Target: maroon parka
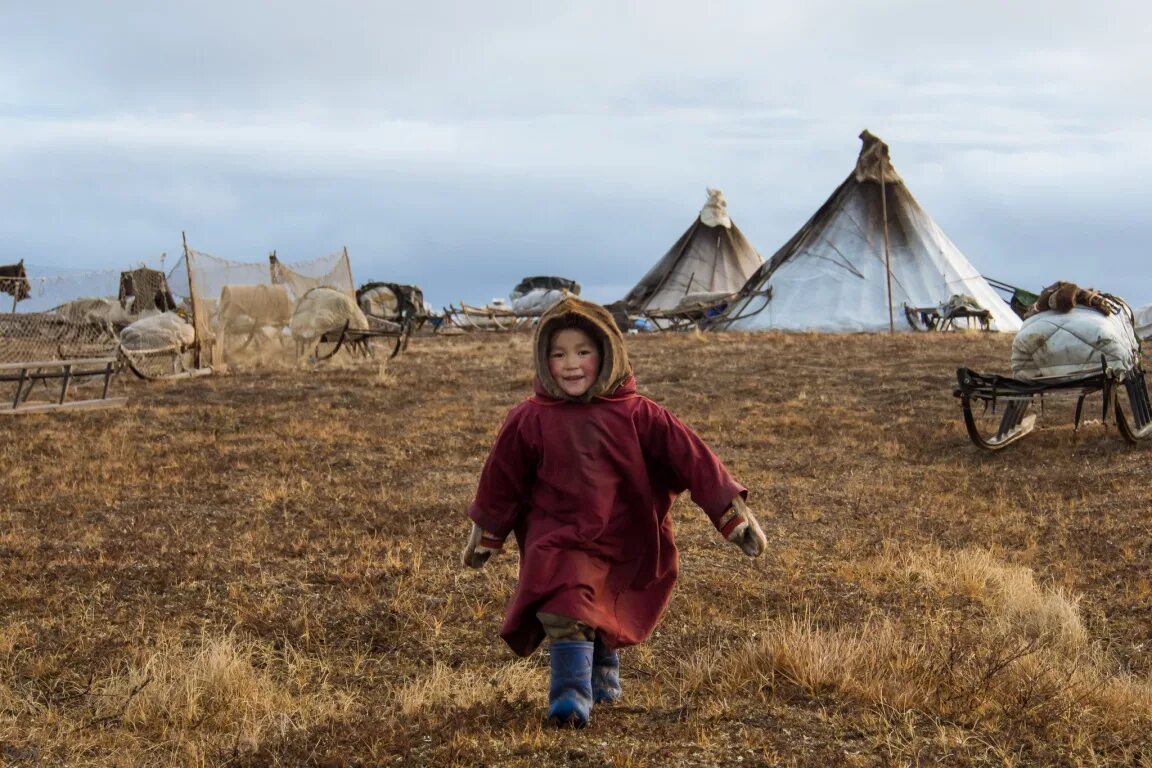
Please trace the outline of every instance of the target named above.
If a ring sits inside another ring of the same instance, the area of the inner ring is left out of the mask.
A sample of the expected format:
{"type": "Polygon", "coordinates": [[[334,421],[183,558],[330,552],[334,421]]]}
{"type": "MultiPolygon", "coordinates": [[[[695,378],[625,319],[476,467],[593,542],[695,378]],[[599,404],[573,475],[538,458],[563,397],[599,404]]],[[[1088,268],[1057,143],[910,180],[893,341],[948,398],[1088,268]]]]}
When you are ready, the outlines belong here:
{"type": "Polygon", "coordinates": [[[569,298],[545,315],[537,331],[537,373],[534,396],[510,410],[483,469],[469,517],[483,529],[501,539],[514,532],[520,551],[519,583],[508,607],[500,634],[517,654],[529,655],[546,636],[535,614],[542,611],[570,617],[591,625],[609,648],[633,645],[646,639],[667,607],[679,567],[669,510],[677,495],[686,490],[717,527],[735,496],[747,493],[704,442],[668,410],[636,392],[619,332],[601,307],[569,298]],[[573,327],[571,314],[592,322],[603,346],[602,370],[620,368],[624,378],[577,401],[564,396],[547,373],[546,352],[551,333],[559,327],[573,327]]]}

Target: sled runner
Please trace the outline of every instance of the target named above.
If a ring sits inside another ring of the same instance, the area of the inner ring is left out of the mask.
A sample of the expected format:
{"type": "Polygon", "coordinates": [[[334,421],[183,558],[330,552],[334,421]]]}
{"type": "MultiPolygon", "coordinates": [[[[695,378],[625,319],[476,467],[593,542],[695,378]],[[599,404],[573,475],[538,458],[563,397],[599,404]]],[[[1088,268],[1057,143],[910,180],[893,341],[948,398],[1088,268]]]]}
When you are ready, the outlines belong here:
{"type": "Polygon", "coordinates": [[[707,329],[723,317],[737,294],[725,292],[687,294],[675,307],[665,309],[642,309],[635,313],[638,320],[645,323],[645,329],[657,331],[707,329]]]}
{"type": "Polygon", "coordinates": [[[491,304],[481,307],[471,305],[461,302],[459,306],[451,305],[445,308],[444,315],[447,325],[467,331],[487,331],[504,332],[529,328],[534,326],[541,313],[537,311],[530,313],[519,313],[506,305],[498,304],[491,304]]]}
{"type": "Polygon", "coordinates": [[[400,324],[372,319],[373,328],[365,329],[349,328],[349,322],[345,322],[340,330],[324,334],[319,338],[314,355],[316,361],[328,359],[334,356],[345,345],[353,354],[359,353],[366,357],[373,357],[369,341],[374,338],[394,338],[395,342],[389,358],[395,358],[402,350],[406,349],[413,327],[410,323],[400,324]]]}
{"type": "Polygon", "coordinates": [[[1131,444],[1152,436],[1152,411],[1143,369],[1139,365],[1119,374],[1108,371],[1103,359],[1100,373],[1045,382],[1021,380],[993,374],[981,374],[966,368],[957,369],[958,388],[953,392],[960,402],[968,435],[975,445],[990,452],[1000,450],[1028,435],[1035,425],[1036,414],[1027,413],[1034,400],[1039,397],[1043,405],[1043,395],[1060,391],[1078,393],[1075,409],[1074,430],[1078,431],[1082,418],[1084,401],[1090,395],[1102,392],[1102,420],[1107,421],[1110,412],[1114,413],[1114,420],[1121,435],[1131,444]],[[981,426],[999,411],[1000,416],[991,435],[981,426]],[[974,400],[982,410],[979,414],[973,409],[974,400]]]}

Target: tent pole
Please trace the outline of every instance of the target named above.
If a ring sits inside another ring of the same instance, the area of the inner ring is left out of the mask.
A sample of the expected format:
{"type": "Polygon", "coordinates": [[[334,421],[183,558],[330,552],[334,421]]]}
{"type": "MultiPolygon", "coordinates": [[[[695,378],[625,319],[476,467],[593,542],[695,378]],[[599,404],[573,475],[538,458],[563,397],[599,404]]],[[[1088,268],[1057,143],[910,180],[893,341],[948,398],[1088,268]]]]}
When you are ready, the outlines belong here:
{"type": "Polygon", "coordinates": [[[352,298],[356,301],[356,287],[353,278],[348,254],[348,250],[345,244],[342,249],[343,255],[343,262],[348,279],[348,289],[352,298]]]}
{"type": "Polygon", "coordinates": [[[894,334],[894,321],[891,276],[889,239],[887,214],[885,178],[886,166],[886,158],[881,154],[880,163],[880,183],[884,246],[887,287],[887,295],[889,314],[889,324],[890,334],[894,334]]]}

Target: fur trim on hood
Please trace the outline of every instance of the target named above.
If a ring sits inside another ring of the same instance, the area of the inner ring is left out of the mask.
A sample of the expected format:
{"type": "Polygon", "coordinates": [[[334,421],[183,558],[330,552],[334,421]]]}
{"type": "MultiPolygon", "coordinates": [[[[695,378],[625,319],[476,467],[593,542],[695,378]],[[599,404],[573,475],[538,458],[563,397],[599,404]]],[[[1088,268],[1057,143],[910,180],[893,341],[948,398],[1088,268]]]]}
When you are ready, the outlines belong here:
{"type": "Polygon", "coordinates": [[[556,304],[542,316],[536,328],[533,344],[537,379],[547,395],[556,399],[577,402],[587,402],[596,397],[611,394],[632,372],[628,359],[623,336],[609,312],[600,305],[573,297],[569,297],[556,304]],[[596,381],[585,394],[578,398],[571,397],[562,390],[549,371],[549,345],[553,334],[558,331],[571,328],[583,330],[599,345],[601,356],[600,372],[596,381]]]}

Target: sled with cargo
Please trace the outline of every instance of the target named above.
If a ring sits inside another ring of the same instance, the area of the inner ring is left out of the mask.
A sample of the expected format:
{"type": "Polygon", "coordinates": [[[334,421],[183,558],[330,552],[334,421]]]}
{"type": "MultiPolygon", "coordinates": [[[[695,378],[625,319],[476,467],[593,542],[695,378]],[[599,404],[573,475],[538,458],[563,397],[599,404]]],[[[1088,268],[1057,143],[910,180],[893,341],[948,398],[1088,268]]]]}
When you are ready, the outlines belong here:
{"type": "Polygon", "coordinates": [[[992,312],[979,306],[975,299],[966,295],[956,294],[940,305],[924,307],[914,307],[904,304],[905,317],[913,330],[922,331],[978,330],[987,332],[991,330],[993,322],[992,312]]]}
{"type": "Polygon", "coordinates": [[[494,302],[484,306],[475,306],[462,302],[458,305],[450,305],[443,310],[447,326],[467,331],[484,331],[507,332],[531,327],[539,318],[539,313],[531,314],[522,314],[501,303],[494,302]]]}
{"type": "Polygon", "coordinates": [[[953,393],[959,400],[968,436],[981,450],[998,451],[1022,439],[1035,429],[1038,414],[1032,410],[1036,404],[1042,413],[1047,397],[1069,395],[1075,397],[1074,432],[1080,431],[1086,399],[1098,393],[1101,397],[1101,422],[1112,419],[1123,439],[1134,444],[1152,436],[1152,411],[1139,341],[1135,334],[1131,309],[1121,300],[1114,298],[1116,310],[1109,313],[1079,305],[1066,312],[1042,311],[1026,319],[1012,344],[1012,376],[980,373],[966,367],[957,368],[957,386],[953,393]]]}
{"type": "Polygon", "coordinates": [[[461,301],[459,306],[451,305],[444,309],[444,322],[438,329],[454,328],[465,331],[487,331],[506,332],[533,328],[544,313],[557,303],[570,296],[580,296],[581,284],[568,278],[547,275],[525,277],[512,290],[507,301],[502,298],[494,299],[485,306],[470,305],[461,301]]]}
{"type": "Polygon", "coordinates": [[[685,295],[675,306],[665,309],[642,309],[629,314],[630,326],[650,331],[665,331],[706,330],[727,312],[729,306],[736,298],[738,294],[730,292],[698,292],[685,295]]]}
{"type": "Polygon", "coordinates": [[[0,404],[0,414],[38,413],[67,410],[86,410],[124,406],[127,401],[127,397],[109,397],[110,386],[119,369],[117,359],[112,356],[95,358],[33,361],[0,364],[0,382],[15,384],[14,395],[0,404]],[[91,392],[82,384],[95,382],[97,392],[91,392]],[[32,399],[34,392],[41,392],[46,398],[32,399]]]}

